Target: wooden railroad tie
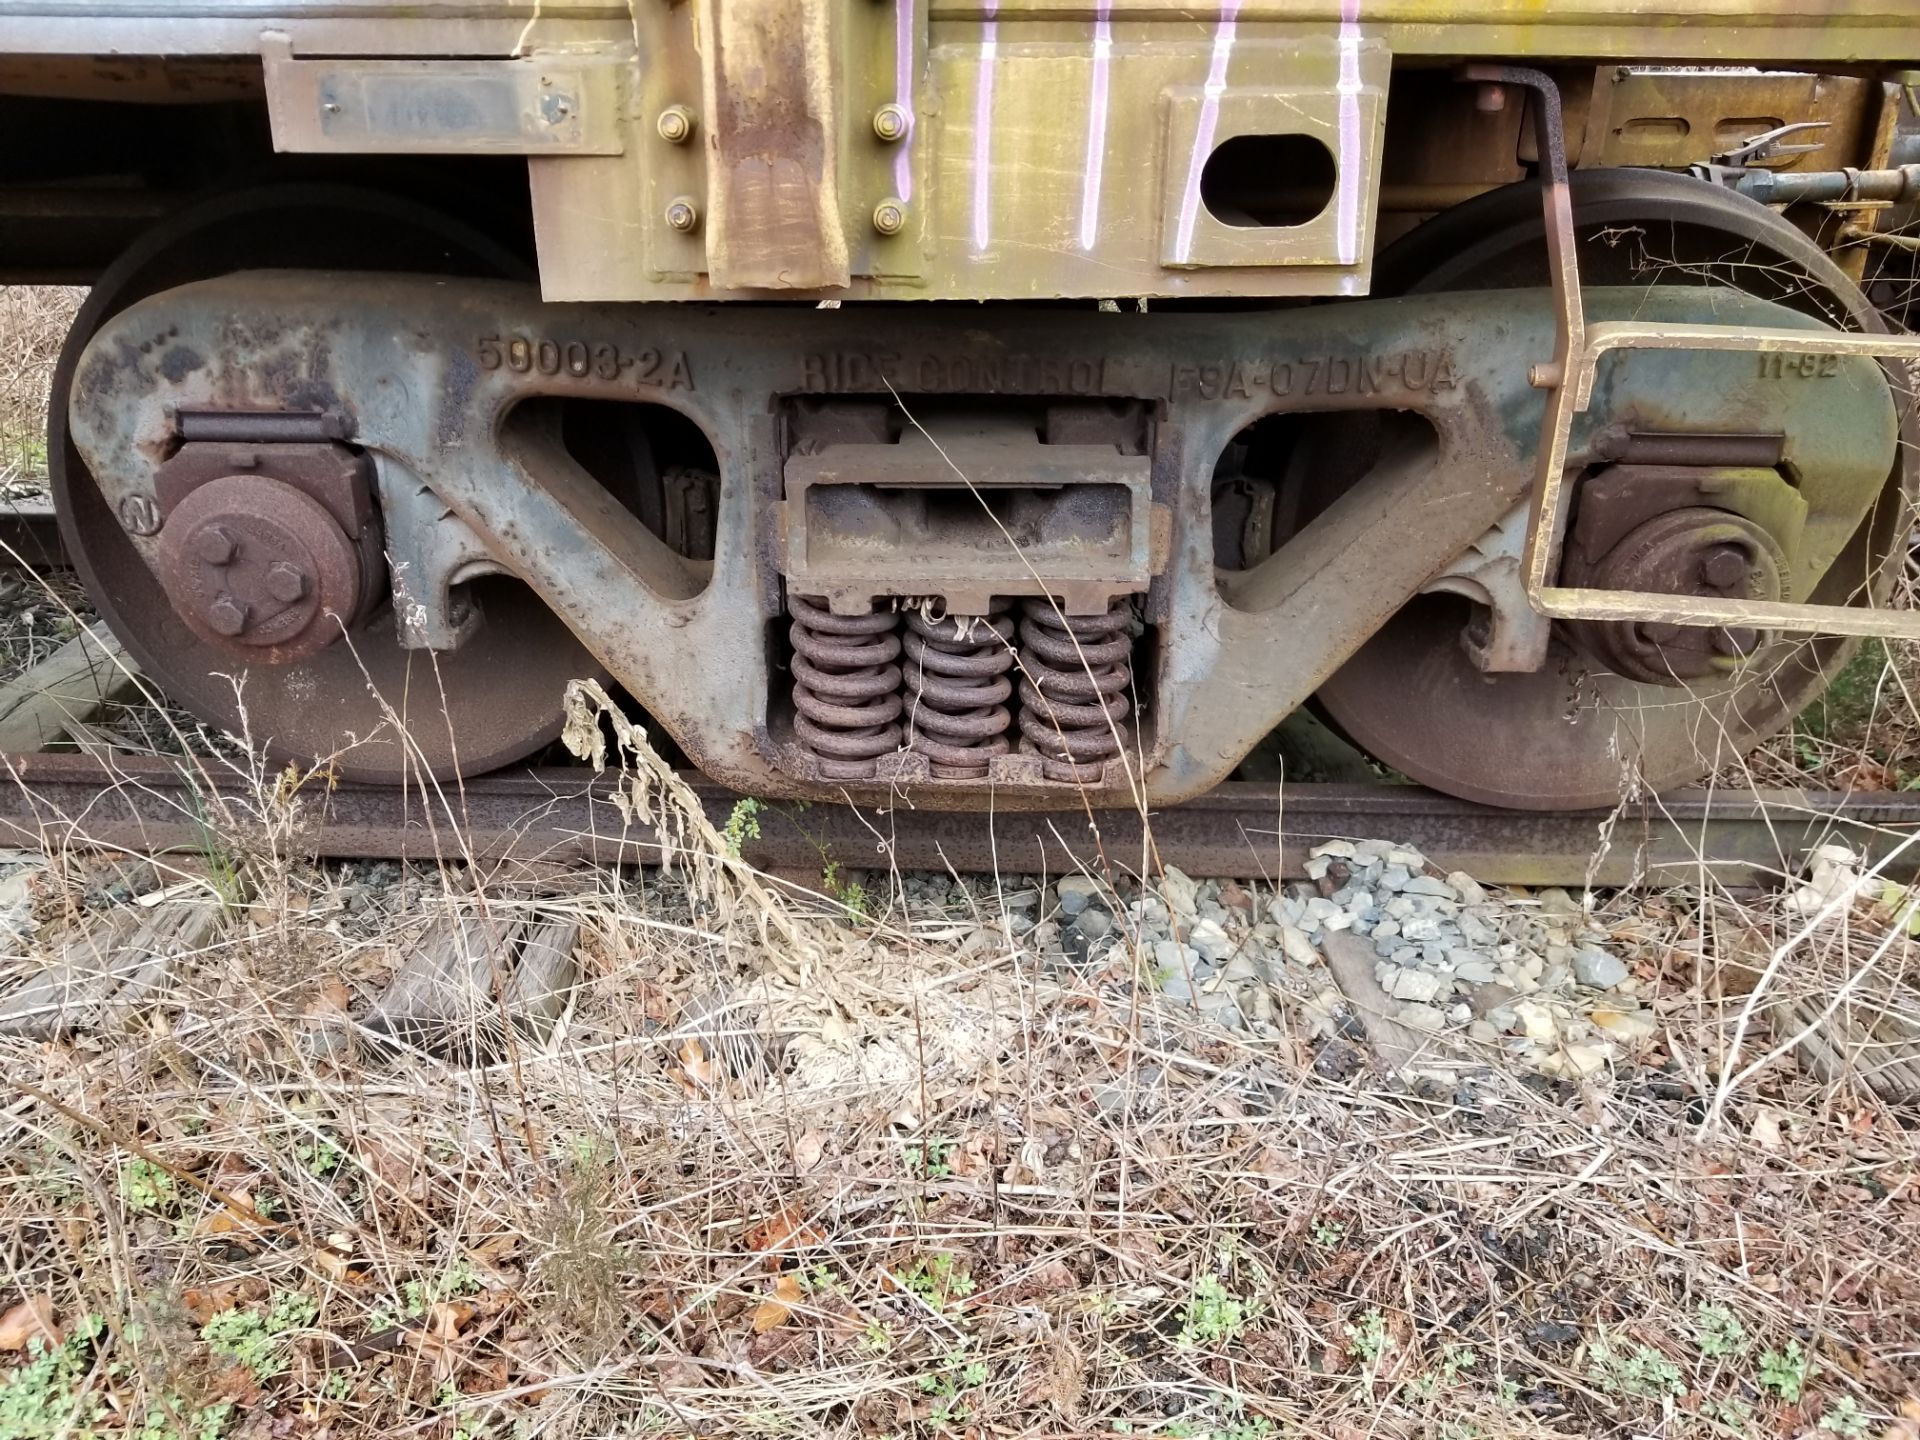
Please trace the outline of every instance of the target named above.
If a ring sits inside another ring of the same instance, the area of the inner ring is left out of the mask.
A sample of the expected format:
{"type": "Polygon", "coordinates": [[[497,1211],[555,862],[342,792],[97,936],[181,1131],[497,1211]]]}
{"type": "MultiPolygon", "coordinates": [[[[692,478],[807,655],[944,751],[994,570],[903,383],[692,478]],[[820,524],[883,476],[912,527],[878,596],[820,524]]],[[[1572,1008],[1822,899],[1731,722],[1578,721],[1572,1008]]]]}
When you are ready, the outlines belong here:
{"type": "Polygon", "coordinates": [[[95,621],[41,662],[14,679],[0,683],[0,753],[16,754],[42,751],[63,740],[73,740],[86,749],[111,748],[111,740],[90,724],[103,709],[138,688],[138,666],[102,621],[95,621]]]}
{"type": "Polygon", "coordinates": [[[1782,1002],[1772,1008],[1776,1032],[1783,1037],[1810,1031],[1798,1044],[1799,1057],[1820,1080],[1830,1084],[1848,1081],[1863,1086],[1886,1105],[1920,1105],[1920,1024],[1912,1007],[1902,1013],[1867,996],[1857,996],[1820,1020],[1828,1002],[1825,996],[1810,996],[1782,1002]]]}
{"type": "Polygon", "coordinates": [[[83,932],[68,940],[44,968],[0,1001],[0,1034],[48,1040],[76,1032],[107,1032],[128,1026],[163,981],[178,958],[207,946],[223,910],[209,895],[164,900],[149,907],[128,903],[92,917],[83,932]]]}
{"type": "MultiPolygon", "coordinates": [[[[497,904],[491,917],[465,911],[431,924],[381,995],[359,1020],[364,1028],[411,1048],[478,1062],[499,1053],[508,1030],[540,1041],[550,1035],[574,986],[577,922],[497,904]]],[[[108,1034],[130,1025],[159,994],[181,960],[212,945],[224,910],[211,893],[166,894],[88,915],[80,931],[64,940],[46,962],[0,998],[0,1035],[45,1040],[81,1033],[108,1034]]],[[[347,1058],[356,1049],[351,1027],[341,1016],[330,1058],[347,1058]]]]}
{"type": "Polygon", "coordinates": [[[435,1053],[481,1058],[499,1051],[508,1025],[521,1034],[544,1040],[564,1009],[575,979],[574,947],[578,936],[578,922],[497,906],[495,914],[460,913],[434,923],[421,938],[365,1019],[366,1027],[409,1045],[435,1053]]]}

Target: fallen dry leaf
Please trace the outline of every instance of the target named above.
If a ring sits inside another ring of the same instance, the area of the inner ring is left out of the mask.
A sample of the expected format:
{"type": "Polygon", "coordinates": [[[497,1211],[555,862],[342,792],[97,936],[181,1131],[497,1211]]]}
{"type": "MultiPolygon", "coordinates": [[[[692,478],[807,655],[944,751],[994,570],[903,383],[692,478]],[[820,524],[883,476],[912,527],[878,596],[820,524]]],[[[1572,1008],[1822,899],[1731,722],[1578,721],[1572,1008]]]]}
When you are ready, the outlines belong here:
{"type": "Polygon", "coordinates": [[[794,1307],[800,1304],[803,1298],[802,1288],[797,1278],[790,1274],[783,1274],[776,1279],[772,1296],[756,1307],[752,1317],[752,1332],[759,1334],[784,1324],[791,1318],[794,1307]]]}
{"type": "Polygon", "coordinates": [[[1920,1440],[1920,1399],[1910,1394],[1900,1401],[1898,1407],[1898,1418],[1880,1435],[1879,1440],[1920,1440]]]}
{"type": "Polygon", "coordinates": [[[1048,1398],[1057,1414],[1068,1420],[1077,1419],[1085,1394],[1085,1361],[1068,1332],[1063,1330],[1055,1336],[1051,1372],[1048,1376],[1048,1398]]]}
{"type": "Polygon", "coordinates": [[[54,1324],[54,1301],[50,1293],[26,1297],[0,1315],[0,1350],[21,1350],[35,1337],[42,1339],[50,1348],[62,1344],[62,1338],[54,1324]]]}
{"type": "Polygon", "coordinates": [[[388,1187],[397,1195],[417,1203],[426,1202],[430,1192],[428,1170],[417,1151],[371,1137],[364,1137],[358,1146],[361,1157],[382,1185],[388,1187]]]}
{"type": "Polygon", "coordinates": [[[257,1277],[244,1277],[216,1283],[210,1286],[189,1288],[182,1297],[183,1307],[195,1324],[204,1326],[215,1315],[231,1309],[240,1303],[264,1298],[268,1290],[265,1282],[257,1277]]]}
{"type": "Polygon", "coordinates": [[[432,1306],[427,1317],[427,1326],[438,1339],[450,1341],[457,1338],[476,1312],[473,1305],[458,1301],[443,1301],[432,1306]]]}
{"type": "Polygon", "coordinates": [[[713,1089],[722,1081],[724,1070],[699,1037],[690,1037],[682,1043],[677,1053],[681,1068],[673,1072],[674,1076],[691,1097],[713,1089]]]}
{"type": "Polygon", "coordinates": [[[1782,1148],[1782,1122],[1787,1118],[1786,1113],[1770,1106],[1761,1105],[1756,1107],[1751,1121],[1750,1134],[1755,1143],[1766,1149],[1775,1150],[1782,1148]]]}
{"type": "MultiPolygon", "coordinates": [[[[225,1237],[227,1243],[250,1252],[263,1232],[262,1225],[225,1205],[204,1215],[193,1229],[198,1238],[225,1237]]],[[[243,1192],[234,1192],[234,1198],[241,1204],[251,1206],[251,1199],[243,1192]]]]}
{"type": "Polygon", "coordinates": [[[326,1019],[349,1015],[352,1003],[351,993],[343,981],[337,977],[331,977],[324,981],[306,1005],[305,1018],[326,1019]]]}
{"type": "Polygon", "coordinates": [[[772,1215],[749,1228],[743,1237],[750,1250],[768,1253],[768,1269],[780,1269],[783,1254],[799,1249],[823,1244],[826,1236],[799,1212],[788,1206],[783,1206],[772,1215]]]}

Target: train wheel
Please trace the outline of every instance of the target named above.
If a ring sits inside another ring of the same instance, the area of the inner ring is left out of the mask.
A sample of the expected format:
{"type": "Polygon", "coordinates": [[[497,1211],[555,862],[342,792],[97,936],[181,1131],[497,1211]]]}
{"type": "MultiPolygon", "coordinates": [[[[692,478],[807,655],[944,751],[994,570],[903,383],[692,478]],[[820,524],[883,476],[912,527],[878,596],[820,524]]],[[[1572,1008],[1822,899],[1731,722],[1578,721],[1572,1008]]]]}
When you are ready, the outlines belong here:
{"type": "MultiPolygon", "coordinates": [[[[1833,637],[1777,640],[1733,672],[1671,684],[1647,684],[1604,671],[1556,636],[1546,665],[1536,672],[1487,674],[1475,667],[1461,642],[1470,603],[1457,595],[1430,593],[1408,604],[1320,689],[1317,701],[1342,731],[1374,757],[1435,790],[1504,807],[1555,810],[1610,805],[1627,793],[1684,785],[1743,756],[1817,697],[1854,651],[1855,642],[1833,637]]],[[[1586,285],[1680,284],[1733,286],[1820,317],[1839,328],[1882,332],[1886,326],[1856,286],[1796,228],[1762,206],[1706,183],[1666,172],[1614,170],[1575,174],[1574,207],[1586,285]]],[[[1539,190],[1524,184],[1483,196],[1414,230],[1380,259],[1374,291],[1384,294],[1542,286],[1547,280],[1539,190]]],[[[1810,600],[1821,603],[1859,603],[1858,578],[1870,574],[1874,601],[1884,599],[1899,559],[1913,446],[1904,443],[1887,490],[1810,600]]]]}
{"type": "Polygon", "coordinates": [[[479,773],[528,756],[552,741],[561,728],[560,697],[569,678],[605,674],[563,623],[525,586],[498,576],[476,581],[471,598],[481,617],[470,638],[458,648],[438,654],[397,645],[391,603],[381,597],[338,641],[281,664],[247,664],[189,628],[109,507],[68,433],[68,397],[83,349],[107,319],[140,299],[185,283],[245,269],[391,270],[477,276],[520,276],[526,269],[509,251],[430,209],[386,194],[336,186],[302,185],[267,188],[221,197],[171,217],[139,240],[96,283],[66,342],[53,382],[48,435],[52,489],[63,539],[96,607],[161,692],[211,725],[233,735],[245,731],[274,758],[305,763],[328,759],[342,778],[375,783],[479,773]]]}

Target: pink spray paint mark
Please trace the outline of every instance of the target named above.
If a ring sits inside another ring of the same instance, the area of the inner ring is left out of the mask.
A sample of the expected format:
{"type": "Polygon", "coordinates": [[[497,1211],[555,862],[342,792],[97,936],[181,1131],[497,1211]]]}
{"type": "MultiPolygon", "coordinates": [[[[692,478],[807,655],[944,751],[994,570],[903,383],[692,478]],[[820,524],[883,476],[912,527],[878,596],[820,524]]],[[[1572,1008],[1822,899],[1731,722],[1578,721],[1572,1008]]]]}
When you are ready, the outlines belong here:
{"type": "Polygon", "coordinates": [[[1360,29],[1358,24],[1361,0],[1341,0],[1342,17],[1339,35],[1338,126],[1336,241],[1339,263],[1349,267],[1357,262],[1359,215],[1359,178],[1365,158],[1362,152],[1358,100],[1361,87],[1359,72],[1360,29]]]}
{"type": "Polygon", "coordinates": [[[1109,90],[1109,73],[1112,46],[1109,0],[1102,0],[1097,7],[1093,46],[1093,61],[1079,238],[1082,251],[1091,251],[1096,245],[1103,173],[1109,90]]]}
{"type": "Polygon", "coordinates": [[[1237,31],[1237,15],[1241,0],[1227,0],[1215,29],[1210,65],[1180,208],[1175,247],[1175,262],[1184,264],[1189,258],[1200,196],[1201,173],[1213,147],[1213,138],[1217,127],[1219,104],[1237,31]]]}
{"type": "Polygon", "coordinates": [[[976,253],[986,251],[990,239],[990,193],[991,117],[995,60],[997,48],[997,0],[987,0],[987,17],[983,23],[975,101],[974,131],[973,236],[976,253]]]}
{"type": "Polygon", "coordinates": [[[909,132],[900,141],[894,163],[895,193],[903,202],[912,200],[912,173],[910,143],[917,120],[914,104],[914,0],[898,0],[896,7],[896,68],[895,101],[909,116],[909,132]]]}

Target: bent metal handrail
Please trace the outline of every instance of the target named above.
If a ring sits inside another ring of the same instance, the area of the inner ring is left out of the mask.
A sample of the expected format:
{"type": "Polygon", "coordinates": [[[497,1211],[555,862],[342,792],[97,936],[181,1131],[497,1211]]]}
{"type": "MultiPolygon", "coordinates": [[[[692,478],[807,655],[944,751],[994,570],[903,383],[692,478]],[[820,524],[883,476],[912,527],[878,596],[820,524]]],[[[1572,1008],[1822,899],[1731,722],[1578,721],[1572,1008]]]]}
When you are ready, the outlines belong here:
{"type": "Polygon", "coordinates": [[[1920,613],[1860,606],[1782,602],[1563,586],[1551,583],[1567,517],[1566,467],[1574,421],[1588,409],[1598,367],[1604,355],[1623,350],[1703,351],[1816,356],[1845,356],[1920,363],[1920,338],[1829,330],[1731,329],[1707,325],[1621,321],[1588,323],[1585,319],[1557,84],[1543,72],[1518,66],[1469,65],[1460,74],[1470,82],[1520,85],[1538,93],[1535,127],[1548,178],[1542,197],[1556,317],[1555,357],[1530,369],[1531,384],[1548,392],[1523,560],[1525,594],[1536,612],[1554,619],[1752,626],[1803,633],[1920,639],[1920,613]]]}

